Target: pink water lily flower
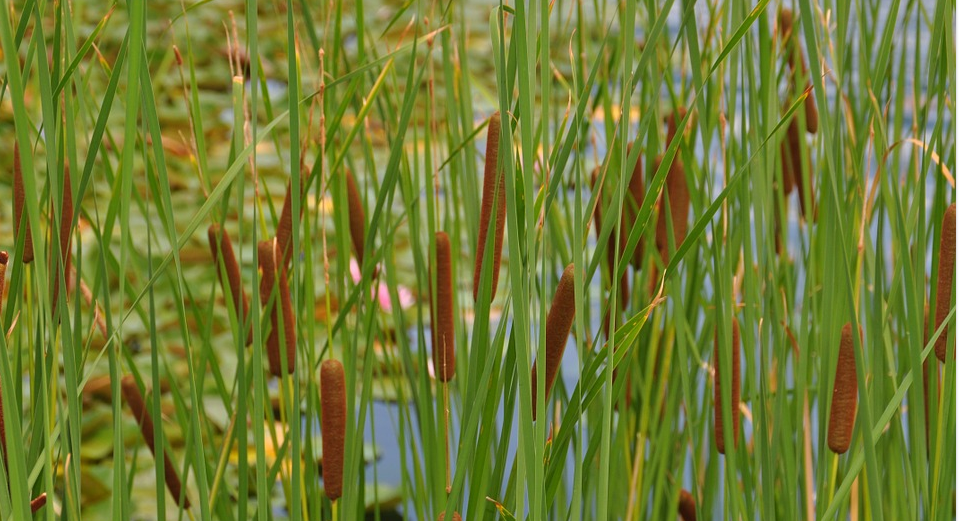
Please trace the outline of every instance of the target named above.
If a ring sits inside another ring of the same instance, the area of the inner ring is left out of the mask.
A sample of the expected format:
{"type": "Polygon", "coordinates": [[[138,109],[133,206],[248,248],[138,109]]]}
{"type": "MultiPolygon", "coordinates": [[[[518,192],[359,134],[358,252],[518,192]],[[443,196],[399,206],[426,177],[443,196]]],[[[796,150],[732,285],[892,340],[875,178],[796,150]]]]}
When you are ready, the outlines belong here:
{"type": "MultiPolygon", "coordinates": [[[[392,312],[392,304],[388,288],[378,280],[375,288],[371,288],[371,299],[376,298],[380,306],[385,312],[392,312]]],[[[406,309],[413,305],[415,300],[410,289],[402,285],[398,285],[397,291],[401,309],[406,309]]],[[[361,270],[355,259],[351,257],[350,264],[350,271],[352,279],[355,283],[359,283],[361,279],[361,270]]]]}

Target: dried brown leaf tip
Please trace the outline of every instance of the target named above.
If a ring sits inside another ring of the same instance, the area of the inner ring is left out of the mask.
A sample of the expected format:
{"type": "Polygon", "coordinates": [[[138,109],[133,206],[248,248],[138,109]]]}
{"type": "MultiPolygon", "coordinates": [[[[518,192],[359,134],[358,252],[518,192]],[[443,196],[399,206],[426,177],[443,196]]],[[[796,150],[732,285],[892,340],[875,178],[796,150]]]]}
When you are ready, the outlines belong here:
{"type": "MultiPolygon", "coordinates": [[[[736,449],[739,437],[740,373],[740,330],[738,321],[735,317],[732,321],[732,351],[730,355],[731,369],[731,383],[732,391],[730,395],[730,410],[733,423],[732,427],[734,447],[736,449]]],[[[720,454],[725,454],[725,441],[723,431],[723,390],[719,356],[720,342],[719,337],[715,334],[714,365],[715,370],[714,381],[714,403],[715,407],[714,436],[716,447],[720,454]]]]}
{"type": "MultiPolygon", "coordinates": [[[[939,259],[937,283],[936,321],[934,327],[939,328],[943,323],[949,313],[953,291],[953,281],[955,269],[956,239],[956,223],[955,204],[951,204],[944,213],[942,223],[939,247],[939,259]]],[[[935,345],[935,352],[938,359],[942,362],[946,361],[948,334],[948,328],[945,328],[937,339],[935,345]]]]}
{"type": "Polygon", "coordinates": [[[503,236],[506,218],[506,203],[505,176],[499,169],[499,147],[501,127],[501,118],[499,110],[491,116],[488,126],[483,187],[481,206],[480,224],[474,274],[474,300],[478,299],[482,269],[485,258],[487,239],[496,200],[496,221],[494,225],[493,255],[491,256],[492,266],[492,283],[491,300],[496,294],[500,269],[503,245],[503,236]]]}
{"type": "MultiPolygon", "coordinates": [[[[146,406],[141,391],[132,375],[127,375],[121,379],[121,389],[123,396],[139,426],[144,440],[151,452],[156,458],[156,449],[154,445],[154,423],[146,406]]],[[[183,494],[181,481],[168,455],[164,452],[164,464],[165,482],[172,497],[179,501],[182,493],[183,500],[182,504],[185,509],[189,509],[190,502],[187,496],[183,494]]]]}
{"type": "Polygon", "coordinates": [[[842,454],[848,451],[851,441],[857,407],[858,386],[854,348],[854,342],[851,323],[847,323],[842,327],[831,408],[828,430],[828,446],[835,454],[842,454]]]}
{"type": "MultiPolygon", "coordinates": [[[[454,511],[452,514],[451,519],[454,521],[462,521],[462,518],[458,512],[454,511]]],[[[437,519],[437,521],[444,521],[445,517],[445,513],[440,513],[440,514],[437,519]]]]}
{"type": "Polygon", "coordinates": [[[434,271],[437,278],[437,301],[434,311],[434,329],[433,360],[437,378],[441,381],[446,382],[452,379],[455,375],[456,366],[455,361],[455,332],[454,328],[453,291],[451,259],[451,247],[448,235],[442,231],[435,234],[437,264],[434,271]]]}
{"type": "MultiPolygon", "coordinates": [[[[576,309],[574,271],[574,265],[570,264],[565,269],[560,279],[550,308],[547,315],[545,326],[546,343],[545,372],[546,376],[545,385],[545,396],[549,397],[556,378],[575,316],[576,309]]],[[[535,362],[532,371],[531,380],[534,384],[532,391],[532,402],[533,420],[536,421],[537,383],[537,362],[535,362]]]]}
{"type": "Polygon", "coordinates": [[[279,251],[274,240],[260,241],[258,248],[258,257],[262,273],[260,289],[260,295],[261,301],[268,311],[271,318],[271,329],[267,339],[266,346],[271,374],[279,377],[284,375],[283,363],[280,346],[280,325],[282,320],[285,345],[286,375],[295,370],[296,354],[296,330],[295,319],[290,298],[290,291],[285,270],[277,272],[279,256],[279,251]],[[276,286],[277,296],[274,302],[269,302],[276,286]]]}
{"type": "Polygon", "coordinates": [[[249,300],[243,287],[240,267],[234,252],[229,235],[219,224],[213,223],[208,229],[208,239],[214,266],[225,295],[228,288],[232,297],[233,309],[240,314],[238,317],[242,324],[247,324],[246,345],[252,344],[252,324],[249,320],[249,300]],[[225,285],[220,266],[221,262],[228,278],[225,285]]]}
{"type": "Polygon", "coordinates": [[[321,422],[322,444],[322,474],[326,496],[332,501],[336,501],[342,494],[342,484],[344,457],[344,445],[346,426],[346,409],[344,369],[341,363],[335,360],[325,360],[321,365],[320,383],[321,387],[321,422]]]}
{"type": "Polygon", "coordinates": [[[678,504],[678,513],[683,521],[696,521],[696,505],[693,497],[691,493],[685,489],[681,489],[678,504]]]}
{"type": "Polygon", "coordinates": [[[23,252],[23,263],[28,264],[34,260],[34,251],[29,218],[25,211],[24,205],[25,199],[25,194],[23,182],[23,176],[20,156],[19,143],[16,143],[14,149],[14,177],[13,181],[14,201],[14,232],[17,237],[23,224],[24,243],[23,252]]]}

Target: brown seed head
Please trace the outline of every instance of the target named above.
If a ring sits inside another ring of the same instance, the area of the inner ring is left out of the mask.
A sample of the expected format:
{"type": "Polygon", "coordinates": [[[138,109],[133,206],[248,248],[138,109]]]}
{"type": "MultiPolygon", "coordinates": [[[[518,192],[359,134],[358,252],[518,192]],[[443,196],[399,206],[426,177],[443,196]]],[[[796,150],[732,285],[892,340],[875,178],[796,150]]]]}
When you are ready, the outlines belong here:
{"type": "Polygon", "coordinates": [[[24,205],[25,197],[19,147],[19,143],[15,143],[14,152],[14,178],[13,182],[14,200],[14,219],[15,235],[20,233],[22,220],[25,224],[23,229],[24,237],[23,260],[24,264],[28,264],[32,262],[34,258],[34,251],[29,218],[25,211],[24,205]]]}
{"type": "Polygon", "coordinates": [[[346,183],[348,200],[350,233],[358,265],[362,270],[364,255],[365,233],[365,216],[359,190],[358,190],[355,179],[350,169],[345,168],[344,171],[346,183]]]}
{"type": "Polygon", "coordinates": [[[238,316],[242,324],[247,324],[247,332],[246,345],[252,344],[252,325],[249,321],[249,300],[242,285],[241,271],[232,246],[232,242],[227,232],[221,228],[219,224],[213,223],[208,229],[208,239],[215,269],[222,288],[225,292],[229,287],[234,312],[243,313],[238,316]],[[222,260],[223,268],[227,275],[228,284],[224,285],[219,264],[222,260]]]}
{"type": "Polygon", "coordinates": [[[496,197],[496,221],[494,231],[494,237],[492,261],[492,284],[491,299],[496,295],[503,247],[503,235],[506,217],[506,203],[505,176],[499,170],[499,148],[501,124],[500,111],[491,116],[488,126],[480,223],[474,275],[474,301],[478,298],[480,279],[485,255],[488,231],[494,208],[494,202],[496,197]]]}
{"type": "MultiPolygon", "coordinates": [[[[733,433],[734,449],[737,447],[739,435],[740,375],[740,332],[738,320],[734,318],[732,322],[732,352],[730,356],[731,364],[731,382],[732,392],[730,396],[731,417],[733,421],[732,429],[733,433]]],[[[715,369],[714,384],[715,410],[714,436],[717,449],[720,454],[725,454],[725,441],[723,433],[723,410],[721,374],[719,366],[720,362],[719,350],[720,344],[719,337],[715,335],[714,365],[715,369]]]]}
{"type": "Polygon", "coordinates": [[[266,306],[270,306],[269,300],[276,285],[278,295],[268,312],[271,318],[271,330],[267,339],[266,346],[271,374],[278,377],[284,375],[281,357],[280,342],[280,330],[279,326],[282,316],[285,345],[286,369],[287,375],[295,370],[296,348],[296,332],[295,319],[290,298],[290,292],[285,270],[277,273],[277,262],[279,258],[279,251],[274,240],[260,241],[258,248],[258,257],[263,274],[261,279],[260,294],[262,303],[266,306]]]}
{"type": "Polygon", "coordinates": [[[835,454],[842,454],[848,451],[851,441],[857,407],[858,384],[857,379],[853,337],[851,324],[847,323],[842,328],[831,407],[828,430],[828,446],[835,454]]]}
{"type": "MultiPolygon", "coordinates": [[[[955,270],[956,238],[956,225],[955,204],[951,204],[944,213],[942,224],[939,250],[940,256],[937,281],[936,328],[940,327],[943,323],[950,310],[954,274],[955,270]]],[[[935,342],[935,351],[938,358],[941,362],[946,362],[948,331],[946,327],[935,342]]]]}
{"type": "MultiPolygon", "coordinates": [[[[138,423],[145,442],[152,454],[156,457],[156,452],[154,444],[154,425],[150,414],[145,405],[142,393],[132,375],[127,375],[121,379],[121,390],[124,398],[138,423]]],[[[164,453],[164,460],[165,482],[172,497],[179,501],[182,490],[181,481],[169,457],[164,453]]],[[[190,506],[190,502],[187,496],[183,495],[183,507],[187,510],[190,506]]]]}
{"type": "MultiPolygon", "coordinates": [[[[576,308],[574,274],[574,265],[570,264],[565,269],[558,284],[551,307],[548,312],[545,325],[546,345],[545,371],[546,375],[545,388],[545,396],[549,396],[559,368],[575,316],[576,308]]],[[[536,421],[537,381],[537,366],[535,361],[532,371],[531,379],[534,383],[532,397],[533,420],[536,421]]]]}
{"type": "Polygon", "coordinates": [[[454,377],[456,368],[455,359],[455,340],[451,254],[451,248],[448,235],[442,231],[435,234],[437,265],[435,269],[437,280],[437,301],[435,323],[433,328],[435,332],[433,350],[434,365],[437,377],[440,381],[447,382],[454,377]]]}
{"type": "Polygon", "coordinates": [[[325,360],[321,365],[321,409],[322,449],[323,453],[322,470],[325,492],[330,501],[335,501],[342,495],[342,480],[343,474],[346,415],[345,380],[343,366],[338,360],[325,360]]]}
{"type": "Polygon", "coordinates": [[[45,506],[47,501],[47,495],[45,492],[34,498],[30,503],[31,513],[35,513],[45,506]]]}
{"type": "MultiPolygon", "coordinates": [[[[65,287],[70,288],[70,272],[72,264],[72,255],[70,251],[71,235],[71,227],[74,214],[74,208],[69,165],[64,166],[64,180],[61,210],[61,219],[59,233],[60,257],[63,272],[65,276],[65,287]]],[[[53,316],[56,317],[60,285],[61,264],[53,263],[51,267],[54,274],[52,289],[52,304],[53,316]]]]}
{"type": "Polygon", "coordinates": [[[682,489],[680,493],[678,505],[678,512],[683,521],[696,521],[696,505],[693,496],[689,491],[682,489]]]}

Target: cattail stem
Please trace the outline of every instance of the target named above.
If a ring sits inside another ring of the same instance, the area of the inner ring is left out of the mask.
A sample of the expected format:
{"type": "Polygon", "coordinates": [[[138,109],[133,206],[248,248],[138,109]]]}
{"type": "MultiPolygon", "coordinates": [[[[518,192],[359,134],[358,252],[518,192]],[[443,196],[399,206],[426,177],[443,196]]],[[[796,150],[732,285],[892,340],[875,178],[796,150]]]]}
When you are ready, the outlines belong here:
{"type": "MultiPolygon", "coordinates": [[[[731,388],[730,401],[734,450],[736,450],[739,436],[740,374],[740,331],[738,322],[735,317],[732,321],[732,351],[730,356],[731,368],[731,388]]],[[[725,454],[725,440],[723,430],[723,390],[720,363],[721,359],[719,355],[720,341],[719,337],[715,335],[715,343],[714,357],[715,371],[714,380],[715,412],[714,435],[717,451],[721,454],[725,454]]]]}
{"type": "Polygon", "coordinates": [[[828,430],[828,446],[835,454],[842,454],[848,451],[851,441],[857,407],[858,386],[854,348],[854,342],[851,323],[847,323],[842,328],[831,407],[828,430]]]}
{"type": "MultiPolygon", "coordinates": [[[[956,238],[956,225],[955,204],[951,204],[944,213],[941,230],[939,249],[940,254],[938,267],[935,327],[939,328],[943,323],[949,313],[953,288],[953,280],[955,268],[956,238]]],[[[948,335],[948,328],[945,328],[935,342],[935,352],[938,359],[945,364],[948,335]]]]}
{"type": "Polygon", "coordinates": [[[24,244],[22,257],[24,264],[30,264],[34,259],[34,251],[29,218],[24,209],[25,195],[23,181],[23,177],[19,147],[19,143],[15,143],[14,150],[14,177],[13,181],[14,201],[14,220],[15,234],[21,233],[21,225],[23,222],[22,232],[24,235],[24,244]]]}
{"type": "Polygon", "coordinates": [[[248,345],[252,343],[252,324],[249,320],[249,300],[243,287],[240,267],[234,252],[231,239],[227,232],[215,223],[208,228],[208,239],[214,264],[224,293],[229,289],[233,305],[233,310],[237,313],[242,327],[245,323],[247,334],[245,343],[248,345]],[[227,276],[227,284],[224,284],[219,265],[221,261],[227,276]]]}
{"type": "Polygon", "coordinates": [[[437,304],[435,308],[434,339],[436,343],[433,346],[433,359],[437,377],[441,382],[447,382],[455,376],[455,340],[452,275],[451,256],[451,247],[448,235],[441,231],[435,234],[436,250],[437,304]]]}
{"type": "MultiPolygon", "coordinates": [[[[121,379],[121,389],[124,397],[140,427],[141,432],[145,442],[155,458],[157,454],[154,442],[154,423],[145,405],[142,393],[132,375],[127,375],[121,379]]],[[[190,500],[183,491],[180,479],[168,455],[164,451],[163,456],[164,460],[165,482],[170,493],[178,502],[182,496],[182,505],[184,509],[190,509],[190,500]]]]}
{"type": "Polygon", "coordinates": [[[499,166],[499,151],[501,124],[501,118],[499,110],[491,116],[488,126],[484,174],[483,191],[481,206],[480,224],[474,275],[474,301],[478,299],[483,264],[485,258],[487,239],[496,202],[496,220],[494,227],[493,253],[491,257],[492,267],[492,277],[491,300],[496,294],[500,269],[503,245],[503,236],[506,218],[506,203],[505,176],[501,172],[499,166]]]}
{"type": "Polygon", "coordinates": [[[53,279],[51,304],[54,318],[56,316],[60,285],[60,274],[64,273],[65,279],[64,288],[69,288],[72,260],[72,255],[70,251],[71,237],[71,228],[74,212],[72,186],[69,165],[64,166],[64,180],[62,198],[60,227],[59,231],[60,263],[52,262],[53,279]]]}
{"type": "Polygon", "coordinates": [[[321,409],[322,449],[323,453],[322,470],[325,494],[332,502],[341,497],[342,490],[346,417],[345,380],[343,367],[340,362],[332,359],[324,361],[321,365],[321,409]]]}
{"type": "Polygon", "coordinates": [[[271,374],[278,377],[284,375],[283,362],[280,349],[280,330],[281,312],[284,331],[286,366],[286,375],[295,370],[296,354],[296,328],[290,296],[290,292],[285,270],[277,271],[277,262],[279,255],[274,239],[258,243],[258,256],[262,272],[260,291],[261,301],[268,311],[271,318],[271,330],[267,338],[266,346],[271,374]],[[270,304],[270,298],[273,294],[275,285],[277,290],[280,306],[276,301],[270,304]]]}
{"type": "MultiPolygon", "coordinates": [[[[559,368],[576,313],[576,308],[574,274],[574,265],[570,264],[565,269],[560,279],[549,311],[547,315],[545,327],[546,345],[545,372],[546,376],[545,385],[545,396],[549,397],[559,368]]],[[[531,381],[534,382],[532,390],[532,403],[533,421],[537,420],[537,362],[535,362],[532,370],[531,381]]]]}

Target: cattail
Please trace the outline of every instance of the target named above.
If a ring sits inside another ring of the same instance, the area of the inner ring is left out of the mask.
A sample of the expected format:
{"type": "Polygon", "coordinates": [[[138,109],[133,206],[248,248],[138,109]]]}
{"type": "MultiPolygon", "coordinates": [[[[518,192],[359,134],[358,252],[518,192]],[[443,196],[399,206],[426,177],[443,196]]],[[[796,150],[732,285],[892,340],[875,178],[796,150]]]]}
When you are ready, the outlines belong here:
{"type": "Polygon", "coordinates": [[[286,351],[286,370],[288,374],[295,370],[296,352],[296,329],[290,296],[290,292],[285,270],[277,271],[278,252],[275,241],[269,240],[258,243],[258,257],[263,274],[261,279],[260,292],[261,300],[266,307],[276,285],[278,294],[280,306],[275,301],[269,311],[271,319],[271,331],[267,338],[266,345],[271,374],[279,377],[283,375],[283,371],[279,341],[279,327],[280,319],[279,315],[282,311],[286,351]]]}
{"type": "Polygon", "coordinates": [[[435,314],[433,328],[434,334],[433,359],[437,377],[440,381],[447,382],[454,377],[456,368],[455,359],[455,342],[451,254],[451,248],[448,235],[442,231],[435,234],[437,265],[435,271],[437,279],[437,303],[434,309],[435,314]]]}
{"type": "MultiPolygon", "coordinates": [[[[9,257],[8,252],[4,250],[5,251],[0,251],[0,316],[2,316],[2,307],[3,301],[5,294],[5,278],[9,257]]],[[[1,418],[0,422],[2,422],[1,418]]]]}
{"type": "Polygon", "coordinates": [[[24,264],[28,264],[32,262],[34,258],[34,251],[29,218],[24,212],[25,193],[23,183],[23,178],[19,148],[19,143],[15,143],[14,150],[14,178],[13,182],[14,200],[14,221],[15,233],[20,233],[21,229],[21,220],[25,221],[23,229],[24,238],[23,257],[24,264]]]}
{"type": "Polygon", "coordinates": [[[45,492],[34,498],[30,503],[31,513],[35,513],[45,506],[47,501],[47,495],[45,492]]]}
{"type": "Polygon", "coordinates": [[[501,118],[499,110],[491,116],[488,126],[481,211],[479,232],[474,277],[474,301],[478,298],[480,280],[485,254],[486,241],[494,206],[494,197],[496,197],[497,212],[494,233],[494,249],[492,257],[492,281],[491,300],[495,295],[497,290],[503,245],[503,236],[506,217],[506,204],[505,175],[501,175],[499,167],[499,148],[501,124],[501,118]]]}
{"type": "MultiPolygon", "coordinates": [[[[656,242],[662,258],[665,265],[669,258],[669,242],[667,232],[667,201],[669,201],[670,211],[670,218],[673,228],[673,240],[675,248],[679,247],[685,238],[687,231],[687,220],[690,204],[690,197],[687,185],[683,163],[678,149],[667,173],[665,198],[661,198],[661,203],[657,225],[656,242]]],[[[675,115],[671,114],[664,118],[668,127],[667,144],[672,142],[677,131],[677,119],[682,120],[686,115],[685,109],[680,108],[675,115]]],[[[657,169],[662,160],[657,162],[657,169]]]]}
{"type": "MultiPolygon", "coordinates": [[[[793,31],[793,12],[787,8],[782,8],[778,15],[778,25],[782,42],[784,46],[784,50],[791,74],[791,85],[798,63],[800,69],[800,73],[806,83],[804,90],[810,86],[810,81],[804,56],[795,42],[793,31]]],[[[815,134],[818,130],[819,119],[815,100],[809,95],[804,102],[806,129],[808,133],[815,134]]]]}
{"type": "MultiPolygon", "coordinates": [[[[276,238],[279,251],[283,253],[283,263],[284,269],[288,268],[293,249],[292,244],[293,227],[292,218],[292,182],[288,182],[284,201],[277,227],[276,238]]],[[[350,208],[351,216],[351,233],[353,233],[353,219],[352,215],[356,207],[360,209],[360,215],[362,215],[362,207],[359,203],[359,196],[356,196],[357,204],[353,202],[354,195],[351,194],[350,208]]],[[[304,206],[302,202],[302,193],[305,188],[305,183],[301,182],[301,202],[298,214],[302,216],[304,206]]],[[[355,184],[352,191],[356,192],[355,184]]],[[[358,249],[362,250],[362,241],[361,245],[358,249]]],[[[348,193],[350,191],[348,183],[348,193]]]]}
{"type": "MultiPolygon", "coordinates": [[[[804,180],[811,179],[805,172],[803,168],[801,145],[801,137],[798,120],[794,117],[788,125],[785,139],[781,146],[781,162],[783,171],[784,187],[784,193],[787,194],[794,189],[798,191],[801,214],[805,219],[810,214],[808,207],[813,207],[806,199],[804,188],[804,180]]],[[[813,186],[811,181],[809,190],[813,191],[813,186]]]]}
{"type": "MultiPolygon", "coordinates": [[[[737,446],[739,435],[740,376],[740,333],[738,321],[735,317],[732,321],[732,352],[730,357],[731,365],[731,376],[732,392],[730,396],[731,417],[733,421],[732,430],[733,434],[734,450],[737,446]]],[[[714,365],[715,369],[714,383],[715,393],[715,416],[714,433],[717,450],[721,454],[725,454],[725,441],[723,431],[723,408],[721,374],[719,366],[720,362],[719,350],[720,344],[719,336],[715,335],[714,365]]]]}
{"type": "Polygon", "coordinates": [[[365,216],[361,198],[353,175],[350,169],[346,168],[344,170],[346,184],[348,201],[350,234],[356,256],[357,262],[362,270],[364,255],[365,233],[365,216]]]}
{"type": "Polygon", "coordinates": [[[678,513],[684,521],[696,521],[696,507],[694,499],[691,493],[685,489],[681,489],[678,504],[678,513]]]}
{"type": "Polygon", "coordinates": [[[851,324],[847,323],[842,328],[828,430],[828,446],[835,454],[843,454],[849,449],[856,414],[858,387],[852,328],[851,324]]]}
{"type": "MultiPolygon", "coordinates": [[[[560,279],[549,311],[547,315],[545,327],[546,342],[545,393],[549,396],[560,365],[574,319],[576,309],[574,275],[574,267],[571,263],[565,269],[560,279]]],[[[537,383],[537,365],[536,360],[532,370],[531,380],[533,384],[532,402],[533,420],[536,421],[537,383]]]]}
{"type": "MultiPolygon", "coordinates": [[[[608,237],[607,244],[607,260],[608,270],[611,276],[615,276],[615,264],[619,254],[614,236],[612,234],[608,237]]],[[[598,194],[597,203],[594,210],[594,219],[596,235],[599,241],[603,221],[602,212],[602,196],[598,194]]],[[[621,306],[625,308],[629,297],[629,277],[625,271],[620,279],[620,293],[619,298],[621,306]]],[[[619,237],[620,237],[620,249],[622,250],[627,242],[626,227],[626,223],[621,222],[619,237]]],[[[591,185],[595,191],[601,189],[597,186],[600,167],[596,167],[592,173],[591,179],[591,185]]],[[[606,327],[608,327],[608,320],[605,321],[606,327]]]]}
{"type": "MultiPolygon", "coordinates": [[[[643,201],[645,195],[645,191],[642,162],[643,157],[641,153],[637,159],[628,186],[629,194],[633,200],[632,202],[628,201],[626,205],[629,211],[625,211],[624,215],[629,217],[629,223],[631,227],[634,224],[638,216],[639,208],[643,201]]],[[[632,260],[634,267],[639,270],[642,267],[644,255],[643,243],[642,239],[635,248],[632,260]]],[[[632,149],[633,143],[631,143],[627,150],[632,149]]],[[[621,244],[626,243],[622,239],[621,244]]],[[[621,281],[621,285],[625,284],[621,281]]]]}
{"type": "Polygon", "coordinates": [[[247,324],[247,333],[246,344],[249,345],[252,341],[252,324],[248,322],[249,316],[249,301],[242,284],[240,267],[234,253],[231,240],[226,231],[219,225],[215,223],[208,228],[208,238],[212,256],[219,280],[224,291],[229,287],[233,302],[233,307],[236,312],[242,313],[239,317],[241,324],[247,324]],[[227,276],[228,286],[224,285],[219,266],[221,260],[227,276]]]}
{"type": "Polygon", "coordinates": [[[346,419],[345,381],[343,365],[338,361],[330,359],[324,361],[321,365],[321,409],[322,449],[323,453],[322,470],[325,493],[332,502],[341,497],[344,459],[344,447],[346,419]]]}
{"type": "MultiPolygon", "coordinates": [[[[809,134],[816,134],[818,130],[819,118],[815,99],[812,92],[805,98],[804,103],[806,129],[809,134]]],[[[801,55],[801,64],[803,59],[801,55]]]]}
{"type": "MultiPolygon", "coordinates": [[[[955,252],[956,225],[955,204],[951,204],[944,213],[941,230],[940,245],[940,257],[938,269],[937,286],[936,318],[935,327],[940,328],[949,312],[955,267],[955,252]]],[[[946,327],[935,342],[935,350],[937,358],[942,362],[946,362],[947,335],[946,327]]]]}
{"type": "MultiPolygon", "coordinates": [[[[121,379],[121,389],[124,397],[140,427],[143,438],[152,454],[156,457],[156,449],[154,445],[154,424],[149,412],[146,408],[142,394],[135,380],[132,375],[127,375],[121,379]]],[[[176,501],[180,501],[182,490],[181,482],[169,457],[164,453],[164,461],[165,481],[169,491],[176,501]]],[[[190,508],[190,501],[184,493],[182,504],[185,510],[190,508]]]]}
{"type": "MultiPolygon", "coordinates": [[[[462,518],[458,512],[454,511],[452,514],[451,519],[454,521],[462,521],[462,518]]],[[[438,521],[444,521],[445,517],[445,513],[442,512],[438,517],[438,521]]]]}
{"type": "MultiPolygon", "coordinates": [[[[69,165],[64,166],[64,181],[62,198],[60,230],[59,234],[60,254],[63,272],[65,277],[66,287],[70,288],[70,273],[72,262],[72,256],[70,252],[71,234],[71,228],[74,211],[71,179],[69,165]]],[[[60,285],[60,267],[55,263],[50,263],[53,271],[52,300],[53,315],[56,316],[60,285]]]]}

